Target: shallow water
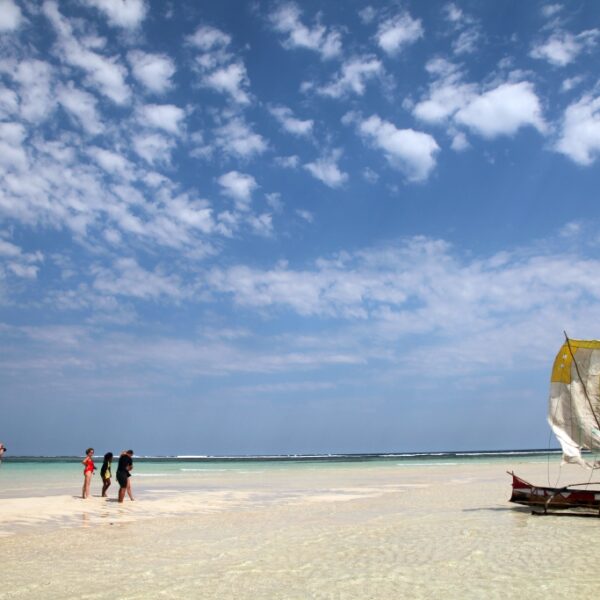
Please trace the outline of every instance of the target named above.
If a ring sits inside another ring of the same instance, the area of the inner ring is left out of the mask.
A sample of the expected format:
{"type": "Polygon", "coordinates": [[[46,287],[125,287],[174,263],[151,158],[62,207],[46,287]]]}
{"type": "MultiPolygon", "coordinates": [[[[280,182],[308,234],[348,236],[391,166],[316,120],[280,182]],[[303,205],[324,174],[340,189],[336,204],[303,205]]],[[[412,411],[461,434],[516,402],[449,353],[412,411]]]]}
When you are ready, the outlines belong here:
{"type": "MultiPolygon", "coordinates": [[[[0,507],[0,548],[3,558],[0,573],[0,598],[239,598],[243,599],[370,598],[546,598],[551,594],[591,595],[600,588],[590,556],[600,528],[600,519],[530,516],[530,510],[509,505],[510,479],[505,473],[508,468],[539,484],[547,483],[548,464],[539,457],[471,461],[451,460],[407,464],[392,460],[351,463],[235,464],[137,463],[134,485],[139,501],[122,505],[95,497],[86,502],[75,498],[81,478],[77,465],[67,463],[51,472],[28,467],[29,476],[22,478],[24,470],[0,468],[3,501],[0,507]],[[47,497],[14,496],[21,485],[43,488],[47,481],[47,497]],[[60,477],[77,468],[67,495],[59,491],[60,477]]],[[[557,461],[552,459],[552,478],[558,473],[557,461]]],[[[565,476],[581,476],[570,467],[565,476]]]]}

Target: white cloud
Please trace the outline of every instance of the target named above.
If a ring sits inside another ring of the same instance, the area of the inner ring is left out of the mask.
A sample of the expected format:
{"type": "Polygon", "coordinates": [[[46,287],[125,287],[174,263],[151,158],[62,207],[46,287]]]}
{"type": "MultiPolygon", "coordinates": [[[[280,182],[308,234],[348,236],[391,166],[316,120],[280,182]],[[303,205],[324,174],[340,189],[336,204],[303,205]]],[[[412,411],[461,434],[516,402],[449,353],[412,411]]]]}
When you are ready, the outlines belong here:
{"type": "Polygon", "coordinates": [[[263,137],[253,131],[249,125],[239,116],[230,120],[229,122],[215,130],[216,138],[216,142],[224,154],[248,159],[254,156],[265,152],[268,146],[263,137]]]}
{"type": "Polygon", "coordinates": [[[596,46],[600,33],[599,29],[593,29],[574,35],[568,32],[555,32],[544,42],[540,42],[534,46],[530,53],[533,58],[542,59],[547,61],[555,66],[563,67],[573,62],[581,52],[593,50],[596,46]]]}
{"type": "Polygon", "coordinates": [[[556,3],[554,4],[550,4],[543,6],[541,10],[542,14],[545,18],[550,18],[554,16],[564,8],[561,4],[556,3]]]}
{"type": "Polygon", "coordinates": [[[264,270],[237,265],[227,269],[213,269],[208,278],[212,289],[231,296],[236,303],[250,308],[289,311],[302,316],[334,317],[356,323],[362,321],[364,326],[356,325],[336,342],[348,352],[355,347],[362,357],[387,357],[393,363],[398,363],[398,354],[388,351],[394,340],[413,335],[432,336],[432,344],[420,345],[403,355],[404,371],[414,373],[424,359],[429,375],[433,352],[436,374],[456,375],[458,371],[469,372],[484,365],[497,369],[500,363],[513,373],[516,363],[515,348],[524,347],[530,368],[532,354],[542,353],[541,361],[551,360],[547,337],[557,337],[565,322],[575,333],[589,329],[589,322],[598,318],[597,304],[600,299],[600,262],[573,255],[532,252],[530,247],[521,253],[504,252],[488,258],[466,259],[458,255],[444,241],[415,237],[392,244],[319,260],[313,268],[294,270],[283,264],[264,270]],[[491,354],[485,350],[491,345],[497,350],[491,354]],[[575,311],[564,311],[569,306],[577,307],[575,311]]]}
{"type": "Polygon", "coordinates": [[[248,223],[253,231],[258,235],[265,237],[269,237],[273,234],[273,230],[272,215],[268,213],[264,213],[260,215],[250,215],[248,219],[248,223]]]}
{"type": "Polygon", "coordinates": [[[328,29],[317,22],[312,29],[304,25],[299,17],[303,14],[296,3],[289,2],[279,6],[269,18],[275,31],[288,35],[283,42],[284,48],[304,48],[318,52],[323,59],[329,59],[340,55],[342,47],[340,33],[334,29],[328,29]]]}
{"type": "Polygon", "coordinates": [[[250,98],[247,89],[249,85],[246,69],[243,63],[239,62],[235,62],[224,67],[216,69],[202,78],[203,85],[218,92],[227,94],[236,102],[240,104],[249,104],[250,98]]]}
{"type": "Polygon", "coordinates": [[[301,136],[311,135],[314,123],[313,120],[303,120],[296,118],[290,108],[282,106],[274,106],[269,109],[270,112],[282,126],[285,131],[294,135],[301,136]]]}
{"type": "Polygon", "coordinates": [[[387,20],[380,24],[376,36],[378,45],[389,55],[394,55],[398,53],[405,47],[414,43],[422,37],[424,32],[420,19],[414,19],[407,13],[403,13],[387,20]]]}
{"type": "Polygon", "coordinates": [[[164,297],[175,299],[183,297],[184,292],[178,277],[162,273],[160,269],[148,270],[140,266],[134,258],[121,258],[116,260],[112,270],[105,267],[93,267],[91,271],[94,276],[94,288],[104,293],[119,296],[128,296],[148,300],[156,300],[164,297]]]}
{"type": "Polygon", "coordinates": [[[236,208],[243,211],[248,210],[252,192],[259,186],[253,176],[235,171],[231,171],[219,177],[218,182],[222,188],[222,193],[234,199],[236,203],[236,208]]]}
{"type": "Polygon", "coordinates": [[[275,157],[275,163],[280,166],[284,168],[288,168],[295,169],[299,166],[300,162],[300,157],[296,155],[290,155],[292,156],[275,157]]]}
{"type": "Polygon", "coordinates": [[[152,128],[159,129],[177,136],[181,133],[182,123],[185,117],[185,111],[177,106],[171,105],[166,105],[148,104],[138,107],[137,112],[138,120],[144,125],[152,128]]]}
{"type": "Polygon", "coordinates": [[[435,59],[427,62],[426,69],[432,74],[440,77],[430,85],[429,96],[415,105],[413,109],[414,116],[429,123],[440,123],[452,116],[461,108],[465,106],[476,94],[477,90],[475,84],[468,84],[461,81],[462,75],[457,67],[444,59],[435,59]]]}
{"type": "Polygon", "coordinates": [[[559,140],[556,144],[555,149],[577,163],[584,166],[591,165],[600,153],[600,97],[585,95],[578,101],[567,107],[563,118],[559,140]]]}
{"type": "Polygon", "coordinates": [[[376,9],[373,6],[369,5],[362,9],[358,13],[359,17],[364,24],[368,24],[372,23],[375,19],[377,15],[376,9]]]}
{"type": "Polygon", "coordinates": [[[24,172],[29,166],[29,162],[23,144],[26,139],[26,130],[20,123],[6,122],[0,122],[0,175],[2,175],[2,166],[6,169],[14,169],[18,172],[24,172]]]}
{"type": "Polygon", "coordinates": [[[453,137],[451,147],[454,151],[461,152],[469,148],[469,143],[464,133],[462,132],[457,132],[453,137]]]}
{"type": "Polygon", "coordinates": [[[139,81],[149,90],[154,93],[161,94],[167,91],[172,87],[172,83],[171,79],[175,73],[175,67],[174,63],[168,56],[161,54],[154,54],[148,53],[138,50],[134,50],[128,53],[128,59],[132,67],[132,71],[135,78],[139,81]]]}
{"type": "Polygon", "coordinates": [[[361,136],[376,148],[382,150],[389,163],[395,168],[399,169],[410,182],[417,182],[426,180],[436,165],[436,155],[439,150],[439,146],[431,135],[411,129],[399,129],[392,123],[383,120],[375,115],[358,123],[358,130],[361,136]]]}
{"type": "Polygon", "coordinates": [[[92,51],[74,37],[70,24],[59,12],[57,3],[53,0],[46,0],[43,5],[43,11],[54,27],[58,36],[57,48],[63,60],[70,65],[82,69],[87,75],[87,82],[95,87],[103,94],[114,102],[121,105],[127,103],[131,97],[131,91],[126,83],[127,71],[116,57],[109,58],[92,51]]]}
{"type": "Polygon", "coordinates": [[[376,184],[379,179],[379,174],[369,167],[365,167],[367,168],[363,169],[362,175],[364,179],[368,182],[374,184],[375,182],[376,184]]]}
{"type": "Polygon", "coordinates": [[[314,214],[311,212],[307,210],[301,209],[296,209],[296,211],[295,211],[298,216],[304,220],[309,223],[313,223],[314,221],[314,214]]]}
{"type": "Polygon", "coordinates": [[[13,90],[0,86],[0,119],[7,120],[15,116],[18,112],[19,107],[18,96],[13,90]]]}
{"type": "Polygon", "coordinates": [[[20,247],[6,240],[0,238],[0,280],[2,277],[2,265],[4,264],[8,270],[18,277],[29,279],[36,279],[39,269],[39,265],[43,260],[43,256],[41,252],[28,253],[24,253],[20,247]]]}
{"type": "Polygon", "coordinates": [[[458,55],[471,54],[477,51],[478,49],[481,36],[479,32],[476,28],[472,27],[460,33],[457,39],[453,42],[452,46],[454,53],[458,55]]]}
{"type": "Polygon", "coordinates": [[[96,161],[98,165],[108,173],[122,178],[128,181],[134,178],[135,169],[133,164],[126,158],[115,152],[94,146],[87,150],[88,154],[96,161]]]}
{"type": "Polygon", "coordinates": [[[136,153],[149,163],[153,165],[158,164],[169,164],[171,159],[171,153],[175,145],[173,139],[156,133],[149,134],[138,134],[133,137],[133,147],[136,153]]]}
{"type": "MultiPolygon", "coordinates": [[[[476,134],[489,139],[504,135],[512,136],[521,128],[531,126],[543,134],[548,130],[544,120],[540,101],[534,90],[533,84],[527,81],[508,81],[490,89],[482,89],[480,85],[464,82],[462,73],[458,66],[442,58],[429,60],[425,69],[436,78],[430,85],[428,95],[414,105],[412,111],[414,116],[429,123],[440,124],[451,122],[449,133],[454,136],[453,149],[457,150],[466,148],[464,134],[457,135],[458,126],[466,127],[476,134]]],[[[517,78],[520,73],[511,73],[511,79],[517,78]]]]}
{"type": "Polygon", "coordinates": [[[559,236],[566,238],[572,238],[576,237],[580,235],[582,231],[582,223],[573,221],[568,223],[563,226],[559,232],[559,236]]]}
{"type": "Polygon", "coordinates": [[[82,90],[76,88],[71,81],[66,85],[58,85],[56,92],[57,100],[69,114],[73,116],[84,130],[93,135],[100,133],[103,129],[98,115],[96,98],[92,95],[82,90]]]}
{"type": "Polygon", "coordinates": [[[19,84],[20,114],[26,121],[39,122],[49,117],[55,107],[55,100],[52,93],[53,69],[48,63],[37,60],[24,60],[19,63],[13,75],[15,81],[19,84]]]}
{"type": "Polygon", "coordinates": [[[453,33],[457,32],[458,36],[452,43],[452,47],[453,53],[457,55],[470,54],[477,51],[480,48],[482,39],[481,28],[476,19],[471,16],[464,13],[462,9],[453,2],[450,2],[443,7],[446,18],[453,33]]]}
{"type": "Polygon", "coordinates": [[[346,61],[342,64],[340,70],[331,83],[317,89],[317,93],[334,98],[339,98],[348,94],[353,93],[359,95],[363,95],[368,81],[374,78],[379,77],[383,74],[383,66],[380,60],[373,56],[362,56],[353,58],[346,61]]]}
{"type": "Polygon", "coordinates": [[[450,2],[444,6],[444,11],[448,20],[452,23],[458,23],[462,21],[464,17],[463,11],[453,2],[450,2]]]}
{"type": "Polygon", "coordinates": [[[177,221],[181,223],[187,228],[197,229],[206,234],[210,234],[214,229],[213,211],[206,201],[192,201],[185,195],[181,195],[170,199],[166,203],[166,212],[170,215],[177,221]]]}
{"type": "Polygon", "coordinates": [[[12,243],[7,241],[0,238],[0,257],[9,257],[13,258],[17,257],[21,255],[21,248],[12,243]]]}
{"type": "Polygon", "coordinates": [[[466,105],[457,112],[455,117],[457,122],[468,127],[472,131],[486,138],[494,138],[501,135],[514,135],[519,129],[529,126],[533,127],[541,133],[546,132],[546,125],[543,118],[541,106],[532,84],[525,81],[514,83],[504,83],[471,99],[466,105]]]}
{"type": "Polygon", "coordinates": [[[281,196],[280,192],[273,192],[271,193],[266,193],[265,196],[266,201],[270,208],[276,213],[282,213],[284,206],[281,196]]]}
{"type": "Polygon", "coordinates": [[[586,79],[582,76],[575,76],[570,78],[564,79],[561,85],[561,92],[568,92],[578,86],[586,79]]]}
{"type": "Polygon", "coordinates": [[[17,6],[13,0],[0,0],[0,32],[9,32],[18,29],[22,21],[22,14],[18,4],[17,6]]]}
{"type": "Polygon", "coordinates": [[[146,16],[147,10],[147,6],[145,0],[88,0],[89,4],[96,7],[105,14],[111,24],[119,27],[128,28],[135,28],[139,26],[146,16]]]}
{"type": "Polygon", "coordinates": [[[195,47],[206,52],[210,51],[216,48],[223,48],[228,46],[231,41],[231,36],[217,28],[211,26],[203,25],[198,27],[194,34],[188,37],[187,41],[195,47]]]}
{"type": "Polygon", "coordinates": [[[341,150],[335,150],[327,155],[319,158],[315,161],[305,164],[304,167],[311,175],[322,182],[329,187],[333,188],[337,188],[343,185],[348,179],[348,175],[339,169],[337,162],[341,156],[341,150]]]}
{"type": "Polygon", "coordinates": [[[249,104],[251,99],[249,91],[250,84],[246,68],[242,60],[234,56],[228,49],[231,42],[231,36],[214,27],[204,25],[199,27],[193,35],[188,37],[187,41],[202,52],[195,58],[201,74],[201,85],[229,97],[236,103],[242,105],[249,104]]]}

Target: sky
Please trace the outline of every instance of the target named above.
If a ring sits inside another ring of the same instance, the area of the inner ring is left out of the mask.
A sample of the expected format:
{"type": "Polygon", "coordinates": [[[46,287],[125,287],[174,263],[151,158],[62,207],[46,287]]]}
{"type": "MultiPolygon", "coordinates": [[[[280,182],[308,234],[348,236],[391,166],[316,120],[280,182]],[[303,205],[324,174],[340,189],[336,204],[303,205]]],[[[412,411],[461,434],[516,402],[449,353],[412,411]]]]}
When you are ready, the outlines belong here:
{"type": "Polygon", "coordinates": [[[132,447],[138,454],[251,454],[479,450],[556,447],[545,421],[550,369],[566,330],[572,338],[600,338],[600,171],[600,5],[596,2],[449,1],[302,1],[0,0],[0,438],[13,454],[80,454],[90,445],[100,452],[132,447]]]}

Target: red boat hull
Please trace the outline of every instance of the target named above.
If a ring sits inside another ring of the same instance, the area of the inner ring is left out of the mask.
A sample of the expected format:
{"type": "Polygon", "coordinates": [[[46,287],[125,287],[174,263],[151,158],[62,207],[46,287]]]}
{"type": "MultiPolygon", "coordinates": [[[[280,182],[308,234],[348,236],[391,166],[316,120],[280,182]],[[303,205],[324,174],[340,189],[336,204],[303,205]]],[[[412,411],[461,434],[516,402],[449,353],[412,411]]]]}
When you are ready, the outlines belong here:
{"type": "Polygon", "coordinates": [[[600,509],[600,490],[579,490],[568,487],[559,488],[543,487],[533,485],[509,472],[513,479],[512,484],[512,494],[510,500],[512,502],[524,505],[541,507],[545,510],[549,510],[580,508],[599,511],[600,509]]]}

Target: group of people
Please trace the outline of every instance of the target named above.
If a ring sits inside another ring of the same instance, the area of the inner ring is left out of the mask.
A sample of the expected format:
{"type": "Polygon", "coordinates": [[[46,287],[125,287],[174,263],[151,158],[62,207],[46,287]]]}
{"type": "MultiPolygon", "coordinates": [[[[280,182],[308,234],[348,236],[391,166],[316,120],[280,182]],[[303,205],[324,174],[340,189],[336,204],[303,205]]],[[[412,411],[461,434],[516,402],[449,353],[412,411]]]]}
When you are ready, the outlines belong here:
{"type": "MultiPolygon", "coordinates": [[[[133,450],[125,450],[120,454],[117,467],[116,478],[119,485],[118,500],[119,503],[123,503],[126,493],[133,502],[130,477],[133,466],[133,450]]],[[[96,469],[93,458],[94,456],[94,449],[89,447],[86,451],[86,456],[81,463],[84,465],[84,480],[82,492],[82,498],[86,500],[90,495],[91,479],[96,469]]],[[[102,497],[107,497],[107,491],[111,484],[113,453],[109,452],[104,455],[104,460],[100,472],[102,483],[102,497]]]]}

